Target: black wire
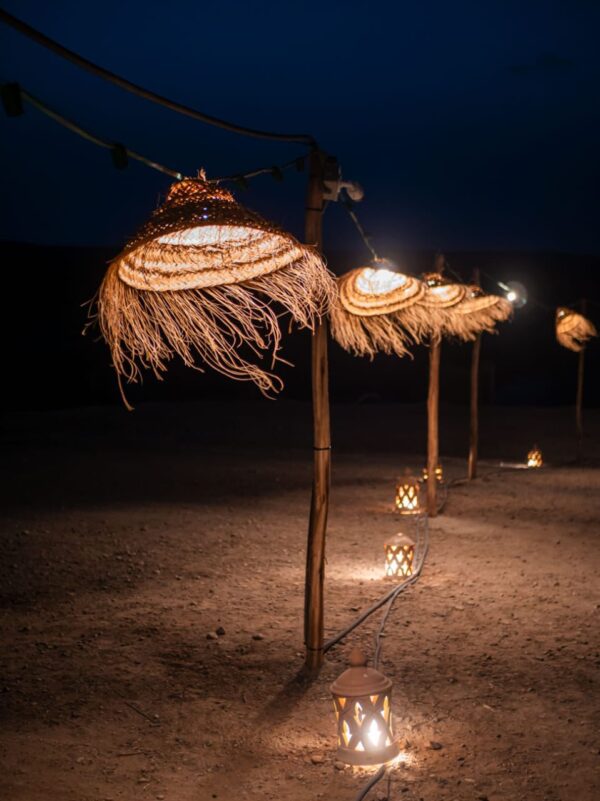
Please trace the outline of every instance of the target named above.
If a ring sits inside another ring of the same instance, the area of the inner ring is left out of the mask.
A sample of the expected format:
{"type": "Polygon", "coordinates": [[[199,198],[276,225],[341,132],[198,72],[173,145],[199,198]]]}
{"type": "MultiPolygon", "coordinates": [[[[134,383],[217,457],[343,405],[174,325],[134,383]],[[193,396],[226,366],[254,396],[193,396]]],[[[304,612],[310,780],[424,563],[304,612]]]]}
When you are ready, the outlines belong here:
{"type": "Polygon", "coordinates": [[[384,776],[386,772],[386,766],[382,765],[377,772],[371,777],[367,783],[359,792],[355,797],[353,801],[362,801],[370,791],[384,776]]]}
{"type": "MultiPolygon", "coordinates": [[[[98,146],[112,150],[117,146],[117,143],[105,140],[90,132],[83,128],[73,121],[48,106],[43,102],[20,87],[21,97],[44,114],[65,128],[98,146]]],[[[179,180],[183,179],[183,174],[148,158],[130,149],[123,146],[123,151],[131,158],[149,167],[179,180]]]]}
{"type": "MultiPolygon", "coordinates": [[[[116,142],[104,139],[82,127],[71,119],[51,108],[44,102],[27,91],[17,84],[20,96],[31,105],[57,123],[88,141],[100,147],[111,150],[118,146],[116,142]]],[[[295,166],[298,170],[304,163],[305,157],[301,156],[279,165],[274,165],[218,178],[209,179],[211,183],[232,182],[238,182],[266,174],[276,175],[295,166]]],[[[127,147],[120,145],[127,156],[151,168],[181,181],[185,177],[184,173],[175,170],[146,157],[127,147]]]]}
{"type": "Polygon", "coordinates": [[[305,167],[300,167],[300,163],[304,164],[305,157],[301,156],[290,160],[280,165],[274,165],[259,168],[243,173],[238,173],[218,178],[210,179],[210,182],[218,183],[225,182],[239,182],[265,174],[270,174],[277,179],[277,171],[281,172],[296,167],[299,171],[305,167]]]}
{"type": "Polygon", "coordinates": [[[366,233],[355,212],[351,201],[347,199],[342,199],[342,204],[348,213],[360,235],[365,245],[371,253],[375,261],[379,261],[380,259],[371,241],[371,237],[366,233]]]}
{"type": "Polygon", "coordinates": [[[63,58],[70,61],[79,67],[138,96],[163,106],[171,110],[216,127],[222,128],[232,132],[256,138],[293,142],[300,142],[316,148],[316,140],[309,134],[281,134],[244,127],[201,112],[141,87],[114,73],[97,65],[60,44],[4,10],[0,8],[0,20],[29,38],[63,58]]]}

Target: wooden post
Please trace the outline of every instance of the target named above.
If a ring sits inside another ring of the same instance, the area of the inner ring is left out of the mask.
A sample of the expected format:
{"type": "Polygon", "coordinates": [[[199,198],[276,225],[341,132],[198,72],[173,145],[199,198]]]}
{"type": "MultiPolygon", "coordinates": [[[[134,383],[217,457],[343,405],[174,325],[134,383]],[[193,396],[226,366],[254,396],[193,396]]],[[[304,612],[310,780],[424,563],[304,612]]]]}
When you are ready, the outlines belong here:
{"type": "MultiPolygon", "coordinates": [[[[584,371],[585,347],[584,345],[578,354],[578,368],[575,413],[577,440],[577,459],[580,460],[583,454],[583,417],[582,413],[584,382],[584,371]]],[[[587,303],[584,298],[581,302],[581,313],[585,316],[587,309],[587,303]]]]}
{"type": "Polygon", "coordinates": [[[440,368],[441,338],[431,339],[429,351],[429,381],[427,406],[428,418],[428,444],[427,467],[428,474],[427,487],[427,508],[429,516],[433,517],[437,515],[437,483],[435,475],[435,471],[439,461],[439,386],[440,368]]]}
{"type": "MultiPolygon", "coordinates": [[[[478,449],[478,412],[479,390],[479,372],[481,345],[481,334],[478,334],[473,344],[472,348],[470,398],[470,439],[468,461],[468,480],[476,479],[477,473],[478,449]]],[[[474,271],[473,281],[475,285],[479,285],[480,281],[479,268],[474,271]]]]}
{"type": "MultiPolygon", "coordinates": [[[[324,606],[323,599],[326,532],[329,500],[331,452],[328,377],[327,321],[324,317],[318,324],[312,337],[312,391],[313,413],[313,481],[307,547],[305,594],[305,640],[306,652],[304,670],[310,674],[316,674],[323,663],[324,621],[324,606]]],[[[322,174],[322,155],[316,151],[310,156],[310,172],[306,206],[305,237],[307,243],[322,248],[323,179],[322,174]]]]}

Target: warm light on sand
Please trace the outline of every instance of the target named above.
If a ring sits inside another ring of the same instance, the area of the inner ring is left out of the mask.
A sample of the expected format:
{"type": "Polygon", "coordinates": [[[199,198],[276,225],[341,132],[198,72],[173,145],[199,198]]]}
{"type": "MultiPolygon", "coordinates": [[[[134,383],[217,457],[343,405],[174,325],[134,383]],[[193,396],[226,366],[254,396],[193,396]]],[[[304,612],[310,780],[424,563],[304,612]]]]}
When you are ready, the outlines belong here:
{"type": "MultiPolygon", "coordinates": [[[[416,757],[412,754],[406,751],[400,751],[396,757],[388,762],[384,763],[388,769],[393,770],[396,768],[413,767],[416,765],[417,761],[416,757]]],[[[371,775],[375,773],[380,769],[381,765],[375,765],[371,766],[352,766],[352,773],[359,775],[371,775]]]]}

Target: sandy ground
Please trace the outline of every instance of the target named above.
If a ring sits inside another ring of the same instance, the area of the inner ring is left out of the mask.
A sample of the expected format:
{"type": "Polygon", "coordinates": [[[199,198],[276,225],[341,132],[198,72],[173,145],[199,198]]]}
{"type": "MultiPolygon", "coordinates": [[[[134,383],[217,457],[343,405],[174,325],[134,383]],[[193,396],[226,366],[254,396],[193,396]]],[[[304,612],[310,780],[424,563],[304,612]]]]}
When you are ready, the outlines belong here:
{"type": "MultiPolygon", "coordinates": [[[[301,683],[304,549],[310,480],[310,416],[306,406],[267,401],[248,406],[206,404],[142,407],[130,416],[118,409],[13,415],[6,419],[3,436],[1,557],[2,635],[0,698],[0,797],[9,801],[72,801],[248,799],[352,799],[367,775],[336,764],[334,720],[328,685],[344,668],[350,647],[360,645],[371,656],[378,615],[331,652],[319,677],[313,683],[301,683]]],[[[443,516],[430,522],[431,550],[421,581],[399,598],[387,625],[382,668],[394,681],[394,710],[404,756],[387,785],[378,784],[372,797],[415,800],[597,801],[600,796],[600,629],[599,625],[600,414],[588,413],[587,463],[572,465],[571,416],[569,410],[484,410],[482,449],[487,460],[477,481],[452,487],[443,516]],[[536,439],[552,464],[540,471],[499,470],[497,459],[518,460],[536,439]]],[[[335,454],[328,548],[326,628],[332,634],[391,586],[382,576],[382,540],[402,527],[392,510],[393,480],[406,464],[422,467],[423,413],[419,407],[351,406],[334,409],[335,454]]],[[[450,480],[464,475],[465,411],[446,408],[442,420],[444,463],[450,480]]]]}

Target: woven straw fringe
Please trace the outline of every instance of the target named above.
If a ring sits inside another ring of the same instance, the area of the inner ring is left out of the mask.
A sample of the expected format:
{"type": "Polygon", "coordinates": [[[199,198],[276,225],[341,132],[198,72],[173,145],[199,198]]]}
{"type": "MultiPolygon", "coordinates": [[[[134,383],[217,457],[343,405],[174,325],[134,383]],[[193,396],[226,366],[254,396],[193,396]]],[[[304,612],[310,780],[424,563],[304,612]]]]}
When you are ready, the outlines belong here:
{"type": "Polygon", "coordinates": [[[558,308],[556,316],[556,337],[559,344],[568,349],[575,352],[580,352],[585,346],[588,340],[599,335],[593,323],[582,315],[565,308],[558,308]]]}
{"type": "Polygon", "coordinates": [[[330,313],[332,336],[341,347],[357,356],[367,356],[372,360],[377,353],[395,354],[400,357],[410,355],[408,348],[419,343],[430,334],[430,317],[427,310],[417,304],[398,311],[376,316],[361,316],[350,313],[338,303],[332,309],[330,313]]]}
{"type": "Polygon", "coordinates": [[[484,332],[491,333],[496,333],[496,323],[506,321],[511,317],[513,309],[512,304],[503,298],[497,297],[494,303],[486,308],[476,308],[468,309],[469,301],[464,301],[465,309],[461,310],[462,304],[450,310],[449,318],[444,329],[444,334],[451,337],[455,337],[463,341],[474,341],[478,335],[484,332]]]}
{"type": "Polygon", "coordinates": [[[317,318],[326,313],[335,295],[335,283],[316,251],[306,248],[301,259],[281,270],[243,283],[186,290],[161,292],[135,289],[122,281],[118,274],[118,261],[111,265],[100,288],[96,315],[103,335],[110,347],[114,366],[119,375],[135,383],[141,376],[140,368],[150,368],[160,378],[170,359],[178,355],[186,366],[201,370],[200,361],[235,380],[252,381],[267,395],[281,390],[283,386],[281,379],[241,355],[238,349],[247,345],[259,359],[270,353],[275,364],[281,337],[277,314],[270,303],[275,302],[288,312],[299,326],[313,329],[317,318]]]}

